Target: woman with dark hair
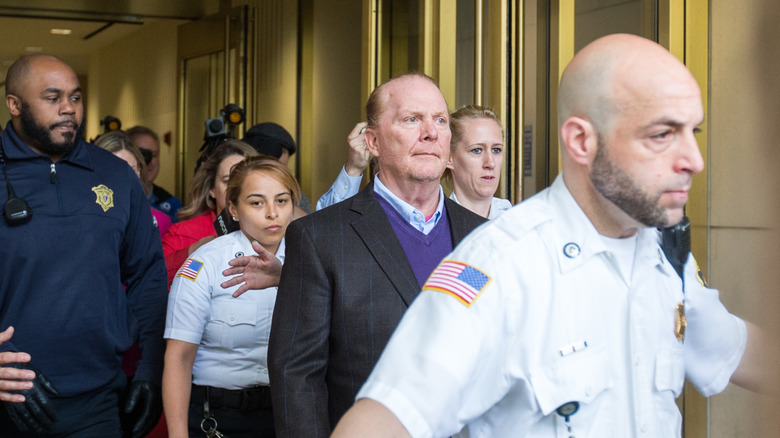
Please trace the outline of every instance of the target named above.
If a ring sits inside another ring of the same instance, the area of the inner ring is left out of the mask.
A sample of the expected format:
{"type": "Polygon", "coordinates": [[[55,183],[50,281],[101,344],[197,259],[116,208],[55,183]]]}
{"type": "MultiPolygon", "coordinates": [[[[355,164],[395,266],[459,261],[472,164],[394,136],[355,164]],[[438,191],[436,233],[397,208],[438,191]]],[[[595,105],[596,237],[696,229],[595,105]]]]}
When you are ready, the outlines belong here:
{"type": "Polygon", "coordinates": [[[273,437],[274,433],[267,365],[267,348],[277,287],[252,291],[236,296],[237,286],[222,288],[223,272],[232,258],[255,254],[252,244],[256,242],[283,262],[284,256],[284,234],[293,217],[293,207],[300,198],[300,188],[289,170],[275,159],[260,156],[248,158],[234,166],[227,188],[227,197],[230,213],[240,226],[240,230],[220,237],[202,246],[190,256],[178,272],[171,286],[165,332],[167,343],[163,381],[163,399],[170,437],[202,436],[203,432],[215,428],[229,437],[273,437]]]}
{"type": "Polygon", "coordinates": [[[236,140],[229,140],[217,147],[209,158],[199,167],[190,183],[189,192],[190,202],[178,212],[180,222],[173,224],[164,236],[162,241],[168,275],[168,282],[173,281],[174,275],[190,254],[204,244],[216,238],[217,234],[213,224],[217,216],[225,207],[225,192],[231,168],[246,157],[256,156],[257,152],[250,146],[242,141],[236,140]]]}

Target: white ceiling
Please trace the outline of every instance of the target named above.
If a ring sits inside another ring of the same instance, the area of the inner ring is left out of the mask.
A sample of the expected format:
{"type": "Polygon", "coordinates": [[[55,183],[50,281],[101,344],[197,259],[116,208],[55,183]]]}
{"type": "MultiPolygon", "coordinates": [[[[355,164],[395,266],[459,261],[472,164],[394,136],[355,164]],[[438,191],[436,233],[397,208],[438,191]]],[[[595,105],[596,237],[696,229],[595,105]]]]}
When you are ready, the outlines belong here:
{"type": "Polygon", "coordinates": [[[220,0],[55,0],[0,0],[0,79],[3,83],[7,69],[14,60],[25,54],[38,51],[58,56],[70,64],[78,74],[87,74],[89,54],[126,36],[157,20],[164,19],[193,19],[218,12],[220,0]],[[52,35],[50,29],[71,29],[71,35],[52,35]]]}
{"type": "Polygon", "coordinates": [[[85,36],[103,27],[107,23],[19,18],[0,18],[0,49],[0,80],[4,81],[7,69],[14,60],[23,55],[37,51],[54,55],[62,59],[72,66],[78,74],[86,74],[88,66],[88,58],[90,54],[107,45],[141,28],[141,25],[115,24],[85,41],[85,36]],[[49,33],[51,28],[64,28],[73,30],[70,35],[53,35],[49,33]]]}

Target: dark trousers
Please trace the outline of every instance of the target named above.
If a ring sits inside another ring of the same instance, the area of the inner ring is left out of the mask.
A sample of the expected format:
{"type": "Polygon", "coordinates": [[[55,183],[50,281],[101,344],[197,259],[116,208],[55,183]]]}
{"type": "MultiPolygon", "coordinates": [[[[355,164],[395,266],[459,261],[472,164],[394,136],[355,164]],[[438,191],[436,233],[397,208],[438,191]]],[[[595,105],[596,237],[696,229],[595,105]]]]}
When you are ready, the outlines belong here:
{"type": "Polygon", "coordinates": [[[206,436],[201,426],[202,424],[207,431],[216,424],[217,430],[228,438],[274,438],[273,414],[270,405],[270,396],[267,404],[263,403],[264,407],[259,408],[255,406],[242,408],[224,406],[218,397],[212,397],[209,408],[211,420],[204,422],[204,395],[193,391],[188,413],[188,419],[189,437],[194,438],[202,438],[206,436]]]}
{"type": "Polygon", "coordinates": [[[59,419],[48,433],[43,435],[34,435],[28,432],[22,433],[18,431],[15,425],[8,415],[4,405],[0,410],[0,436],[11,438],[33,437],[62,438],[67,437],[90,438],[118,438],[122,436],[119,415],[119,398],[125,387],[125,377],[123,373],[119,373],[115,381],[104,387],[94,391],[72,397],[54,398],[51,402],[57,413],[59,419]]]}

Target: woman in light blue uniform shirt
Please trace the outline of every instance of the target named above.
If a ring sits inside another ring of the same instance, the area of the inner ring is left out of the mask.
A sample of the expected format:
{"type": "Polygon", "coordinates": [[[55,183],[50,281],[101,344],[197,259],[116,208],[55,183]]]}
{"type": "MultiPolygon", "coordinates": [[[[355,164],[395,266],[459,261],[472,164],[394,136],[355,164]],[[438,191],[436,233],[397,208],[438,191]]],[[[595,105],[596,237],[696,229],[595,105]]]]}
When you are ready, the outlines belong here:
{"type": "Polygon", "coordinates": [[[300,188],[290,171],[273,158],[258,156],[237,163],[231,172],[226,193],[228,208],[241,229],[205,244],[191,255],[177,273],[172,284],[168,305],[165,335],[167,342],[163,380],[163,393],[165,412],[170,437],[200,437],[213,428],[230,437],[274,437],[267,365],[267,348],[277,287],[252,291],[233,297],[238,285],[224,289],[220,285],[227,279],[222,274],[232,258],[257,254],[251,244],[255,242],[284,262],[284,233],[292,219],[293,209],[300,197],[300,188]]]}
{"type": "Polygon", "coordinates": [[[512,206],[509,200],[493,197],[498,188],[504,156],[503,130],[499,119],[491,109],[475,105],[468,105],[451,114],[450,125],[452,134],[450,159],[446,169],[452,181],[453,189],[450,198],[477,214],[493,220],[512,206]]]}

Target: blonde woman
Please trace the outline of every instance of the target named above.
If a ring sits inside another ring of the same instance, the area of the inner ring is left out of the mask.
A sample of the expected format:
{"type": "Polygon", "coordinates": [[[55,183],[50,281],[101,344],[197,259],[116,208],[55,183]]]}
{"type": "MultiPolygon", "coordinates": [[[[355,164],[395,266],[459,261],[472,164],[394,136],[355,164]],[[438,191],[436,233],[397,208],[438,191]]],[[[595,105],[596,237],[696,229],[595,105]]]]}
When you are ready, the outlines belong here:
{"type": "MultiPolygon", "coordinates": [[[[142,153],[129,136],[124,131],[114,130],[101,135],[95,142],[96,145],[111,152],[116,156],[124,160],[135,172],[142,184],[146,174],[146,168],[142,153]]],[[[161,238],[165,234],[171,225],[171,219],[163,212],[153,207],[151,209],[155,224],[159,229],[161,238]]]]}
{"type": "Polygon", "coordinates": [[[499,185],[501,170],[504,158],[504,149],[503,130],[499,119],[491,109],[475,105],[468,105],[451,114],[450,125],[452,134],[451,141],[451,153],[447,167],[453,183],[453,191],[450,198],[472,211],[489,219],[493,219],[512,207],[510,201],[493,196],[499,185]]]}

